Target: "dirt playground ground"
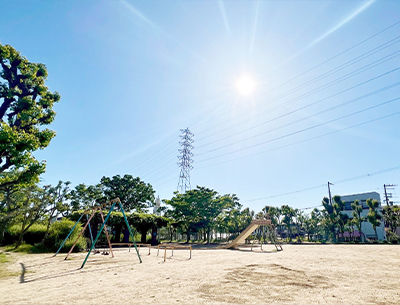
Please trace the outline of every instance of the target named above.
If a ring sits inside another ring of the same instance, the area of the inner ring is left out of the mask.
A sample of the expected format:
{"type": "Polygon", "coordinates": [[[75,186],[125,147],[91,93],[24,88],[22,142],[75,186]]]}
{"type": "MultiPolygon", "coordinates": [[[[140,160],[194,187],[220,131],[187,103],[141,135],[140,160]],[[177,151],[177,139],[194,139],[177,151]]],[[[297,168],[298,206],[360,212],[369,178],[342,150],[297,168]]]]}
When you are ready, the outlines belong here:
{"type": "Polygon", "coordinates": [[[263,249],[242,248],[238,250],[194,249],[189,261],[189,250],[174,250],[174,257],[169,249],[164,263],[164,249],[157,257],[157,249],[153,248],[148,256],[148,249],[141,247],[140,252],[143,262],[140,264],[135,251],[128,252],[127,248],[115,249],[115,257],[97,254],[90,256],[84,268],[80,269],[86,255],[85,253],[73,254],[72,259],[64,260],[65,255],[60,254],[53,258],[51,254],[10,254],[11,261],[0,265],[3,270],[3,276],[0,280],[0,304],[7,304],[233,304],[400,304],[400,246],[392,245],[284,245],[284,251],[276,252],[272,245],[264,245],[263,249]],[[6,267],[9,276],[4,277],[6,267]]]}

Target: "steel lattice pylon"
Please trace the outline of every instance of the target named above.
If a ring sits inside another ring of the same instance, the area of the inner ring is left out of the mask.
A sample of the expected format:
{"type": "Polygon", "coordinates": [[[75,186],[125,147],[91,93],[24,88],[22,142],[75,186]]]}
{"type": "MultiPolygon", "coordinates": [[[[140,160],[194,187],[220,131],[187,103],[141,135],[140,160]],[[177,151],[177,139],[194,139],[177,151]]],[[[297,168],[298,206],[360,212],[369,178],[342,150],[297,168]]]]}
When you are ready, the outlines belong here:
{"type": "Polygon", "coordinates": [[[191,164],[193,161],[192,156],[193,158],[193,153],[190,151],[194,148],[192,144],[194,141],[192,138],[194,135],[188,128],[180,130],[182,134],[180,135],[181,141],[179,142],[182,148],[178,150],[180,154],[178,157],[179,160],[178,165],[181,169],[180,172],[179,181],[177,189],[182,194],[191,189],[190,180],[190,170],[194,168],[191,164]]]}

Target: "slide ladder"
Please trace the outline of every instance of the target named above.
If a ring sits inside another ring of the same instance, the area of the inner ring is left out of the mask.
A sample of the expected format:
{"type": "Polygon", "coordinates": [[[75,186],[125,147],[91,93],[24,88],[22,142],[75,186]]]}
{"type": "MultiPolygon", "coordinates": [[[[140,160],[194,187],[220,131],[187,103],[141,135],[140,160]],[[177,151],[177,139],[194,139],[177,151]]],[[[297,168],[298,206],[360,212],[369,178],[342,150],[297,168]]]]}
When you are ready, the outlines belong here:
{"type": "Polygon", "coordinates": [[[275,233],[274,227],[271,225],[267,225],[267,228],[268,236],[271,242],[272,243],[274,244],[278,252],[279,251],[283,251],[282,245],[277,239],[275,233]]]}

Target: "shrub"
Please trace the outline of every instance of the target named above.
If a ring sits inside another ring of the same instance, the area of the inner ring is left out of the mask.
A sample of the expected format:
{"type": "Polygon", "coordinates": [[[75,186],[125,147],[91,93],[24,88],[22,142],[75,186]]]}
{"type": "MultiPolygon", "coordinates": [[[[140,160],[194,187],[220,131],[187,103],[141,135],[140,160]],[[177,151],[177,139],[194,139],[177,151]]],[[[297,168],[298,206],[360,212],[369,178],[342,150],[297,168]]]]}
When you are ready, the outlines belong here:
{"type": "MultiPolygon", "coordinates": [[[[43,239],[45,235],[46,230],[46,226],[44,224],[36,223],[31,226],[24,235],[23,240],[28,244],[33,245],[41,242],[43,239]]],[[[21,223],[9,227],[5,233],[5,243],[8,244],[12,244],[16,242],[18,238],[21,231],[22,225],[21,223]]]]}
{"type": "MultiPolygon", "coordinates": [[[[60,246],[71,230],[75,224],[75,222],[65,219],[52,223],[49,230],[49,234],[47,238],[43,242],[43,246],[50,251],[57,251],[60,246]]],[[[82,229],[82,226],[79,222],[78,224],[60,251],[64,252],[68,252],[72,246],[82,229]]],[[[82,235],[75,246],[74,251],[76,252],[84,250],[87,248],[87,243],[85,238],[82,235]]]]}
{"type": "Polygon", "coordinates": [[[390,231],[389,231],[386,233],[387,241],[391,243],[396,244],[400,243],[400,239],[398,235],[390,231]]]}
{"type": "Polygon", "coordinates": [[[29,244],[33,245],[41,242],[43,239],[45,235],[46,231],[46,225],[40,224],[33,224],[24,235],[24,241],[29,244]]]}

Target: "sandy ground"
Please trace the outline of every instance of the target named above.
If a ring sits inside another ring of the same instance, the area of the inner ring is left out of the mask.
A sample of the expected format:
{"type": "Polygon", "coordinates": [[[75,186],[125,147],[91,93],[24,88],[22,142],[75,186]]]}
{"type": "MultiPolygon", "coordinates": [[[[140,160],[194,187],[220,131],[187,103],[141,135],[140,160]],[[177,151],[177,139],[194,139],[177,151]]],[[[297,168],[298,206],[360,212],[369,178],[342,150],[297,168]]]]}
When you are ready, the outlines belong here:
{"type": "Polygon", "coordinates": [[[150,256],[147,248],[140,248],[142,261],[141,265],[134,250],[128,253],[128,249],[116,249],[114,257],[97,254],[90,256],[84,268],[80,269],[86,255],[85,253],[73,254],[72,259],[64,260],[65,255],[33,254],[27,255],[12,253],[12,262],[0,264],[0,268],[7,268],[12,275],[0,279],[0,304],[175,304],[208,304],[378,304],[400,304],[400,246],[390,245],[284,245],[284,251],[276,252],[272,245],[264,245],[262,252],[260,248],[250,251],[249,247],[238,250],[194,249],[189,260],[189,250],[176,250],[171,258],[171,250],[167,250],[167,260],[163,261],[164,249],[157,257],[157,249],[152,248],[150,256]]]}

